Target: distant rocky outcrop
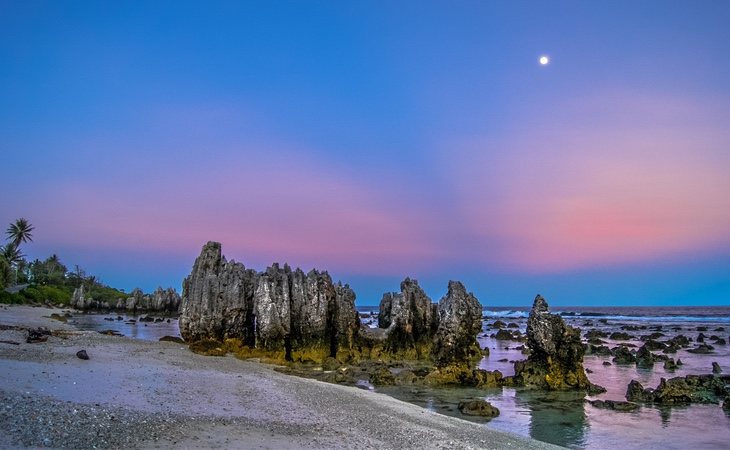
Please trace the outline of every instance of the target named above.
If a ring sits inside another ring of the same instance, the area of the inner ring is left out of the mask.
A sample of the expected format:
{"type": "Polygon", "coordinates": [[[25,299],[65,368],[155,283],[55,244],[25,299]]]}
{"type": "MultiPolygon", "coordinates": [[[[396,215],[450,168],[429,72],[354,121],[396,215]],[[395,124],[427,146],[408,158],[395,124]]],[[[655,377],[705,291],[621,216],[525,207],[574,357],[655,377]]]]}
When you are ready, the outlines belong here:
{"type": "Polygon", "coordinates": [[[71,307],[82,310],[87,310],[98,309],[124,311],[132,313],[141,312],[160,312],[173,313],[177,312],[180,306],[181,299],[178,293],[172,288],[165,289],[159,288],[152,294],[145,294],[139,289],[134,289],[127,298],[118,298],[115,302],[108,302],[95,299],[87,293],[84,284],[75,289],[71,301],[71,307]]]}
{"type": "Polygon", "coordinates": [[[210,339],[222,342],[228,339],[238,340],[238,346],[246,346],[249,351],[267,352],[270,356],[295,361],[322,361],[328,357],[348,358],[355,349],[359,326],[359,318],[354,305],[355,295],[348,285],[334,284],[328,273],[313,270],[306,274],[300,269],[292,270],[286,263],[282,268],[276,263],[260,274],[234,261],[228,262],[222,254],[220,242],[207,242],[195,262],[192,273],[184,280],[180,322],[180,331],[185,340],[191,342],[210,339]]]}
{"type": "Polygon", "coordinates": [[[531,351],[530,355],[527,360],[515,362],[515,375],[512,381],[517,385],[549,390],[584,390],[594,392],[604,389],[592,384],[587,378],[583,365],[584,348],[581,342],[579,330],[566,325],[560,315],[550,314],[547,302],[542,296],[538,295],[535,299],[528,319],[527,330],[527,343],[531,351]]]}

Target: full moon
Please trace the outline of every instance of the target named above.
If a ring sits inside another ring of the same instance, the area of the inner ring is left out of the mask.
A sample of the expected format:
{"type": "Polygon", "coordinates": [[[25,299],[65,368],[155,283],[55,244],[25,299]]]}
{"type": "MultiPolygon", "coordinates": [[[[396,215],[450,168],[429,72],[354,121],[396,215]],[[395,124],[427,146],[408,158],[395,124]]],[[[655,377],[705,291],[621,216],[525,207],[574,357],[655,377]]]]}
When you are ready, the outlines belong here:
{"type": "Polygon", "coordinates": [[[539,63],[542,65],[547,65],[550,61],[549,57],[547,56],[541,56],[539,59],[539,63]]]}

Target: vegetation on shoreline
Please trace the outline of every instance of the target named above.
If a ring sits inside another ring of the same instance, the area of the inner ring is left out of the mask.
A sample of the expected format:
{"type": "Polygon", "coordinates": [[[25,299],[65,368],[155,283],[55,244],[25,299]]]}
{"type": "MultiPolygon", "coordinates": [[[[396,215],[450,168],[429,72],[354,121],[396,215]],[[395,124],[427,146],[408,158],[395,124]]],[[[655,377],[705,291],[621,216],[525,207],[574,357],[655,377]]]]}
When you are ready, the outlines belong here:
{"type": "Polygon", "coordinates": [[[31,242],[34,228],[27,219],[21,218],[10,224],[6,232],[6,244],[0,247],[0,303],[12,304],[47,303],[58,305],[65,305],[69,303],[75,289],[83,285],[87,293],[97,300],[111,301],[128,296],[124,292],[106,285],[93,275],[89,275],[77,265],[71,272],[55,253],[42,261],[38,259],[28,262],[21,250],[21,244],[31,242]]]}

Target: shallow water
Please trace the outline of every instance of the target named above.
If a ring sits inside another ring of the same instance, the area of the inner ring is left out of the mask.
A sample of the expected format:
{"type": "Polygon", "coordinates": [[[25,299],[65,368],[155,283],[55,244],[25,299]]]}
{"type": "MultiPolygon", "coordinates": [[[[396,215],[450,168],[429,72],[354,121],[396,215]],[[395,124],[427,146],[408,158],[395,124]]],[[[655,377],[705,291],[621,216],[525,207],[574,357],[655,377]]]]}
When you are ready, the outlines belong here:
{"type": "Polygon", "coordinates": [[[113,313],[107,314],[101,314],[89,313],[87,314],[72,314],[67,323],[80,330],[91,331],[101,331],[112,330],[125,336],[143,340],[149,340],[156,341],[165,336],[171,336],[180,337],[177,317],[174,317],[149,315],[163,320],[160,322],[140,322],[140,319],[148,315],[130,315],[113,313]],[[122,320],[118,320],[121,316],[122,320]]]}
{"type": "MultiPolygon", "coordinates": [[[[551,393],[508,388],[490,390],[467,388],[434,389],[419,386],[380,388],[376,390],[438,412],[480,422],[485,420],[461,415],[456,407],[460,401],[481,397],[500,409],[500,416],[484,424],[491,428],[513,432],[536,439],[572,448],[600,449],[609,448],[633,449],[660,448],[730,448],[727,438],[730,427],[730,416],[718,405],[693,405],[669,408],[646,406],[630,413],[595,408],[584,400],[584,394],[568,393],[551,393]]],[[[624,341],[639,347],[644,343],[637,338],[651,333],[654,326],[662,325],[663,341],[680,333],[696,341],[698,334],[697,327],[706,326],[705,336],[716,335],[728,340],[730,328],[730,308],[592,308],[591,311],[567,311],[563,318],[569,324],[582,330],[597,329],[610,333],[621,330],[622,326],[646,326],[645,330],[627,331],[636,338],[628,341],[604,340],[610,348],[624,341]],[[724,331],[713,331],[719,327],[725,327],[724,331]]],[[[672,372],[664,370],[662,362],[657,362],[651,370],[612,364],[604,367],[604,361],[612,362],[612,358],[586,355],[583,365],[594,373],[587,374],[591,381],[607,388],[607,392],[587,399],[624,400],[628,382],[635,378],[646,387],[657,387],[661,378],[711,373],[713,360],[718,362],[725,373],[730,373],[730,346],[713,345],[715,353],[705,355],[688,353],[685,349],[668,356],[674,359],[680,358],[685,365],[672,372]]],[[[492,316],[484,320],[483,332],[478,339],[482,347],[490,348],[490,356],[482,359],[477,367],[488,370],[500,370],[505,376],[514,374],[513,361],[526,358],[517,348],[524,343],[497,340],[488,336],[497,331],[488,327],[496,320],[518,323],[520,332],[526,333],[527,308],[484,311],[492,316]]]]}
{"type": "MultiPolygon", "coordinates": [[[[623,450],[644,448],[728,448],[727,437],[730,426],[730,416],[718,405],[692,405],[683,407],[663,408],[643,406],[637,411],[629,413],[598,409],[585,402],[583,394],[538,392],[519,389],[429,388],[421,386],[380,388],[378,391],[441,413],[479,422],[485,420],[461,415],[457,408],[459,401],[482,397],[500,409],[500,416],[484,424],[488,427],[511,432],[571,448],[590,449],[619,448],[623,450]]],[[[696,341],[698,326],[708,326],[707,336],[715,335],[729,340],[730,316],[723,315],[729,308],[713,308],[691,311],[663,308],[652,316],[634,314],[635,310],[609,308],[605,315],[565,315],[566,322],[585,331],[593,328],[608,332],[621,331],[623,325],[646,326],[644,330],[626,331],[638,339],[626,341],[640,347],[639,335],[651,333],[650,327],[662,324],[665,335],[660,341],[682,333],[696,341]],[[725,331],[712,331],[718,327],[726,327],[725,331]],[[589,320],[593,322],[593,326],[583,326],[589,320]]],[[[611,361],[612,357],[585,356],[584,366],[594,372],[587,375],[591,381],[607,388],[607,393],[589,399],[623,400],[628,383],[634,378],[647,387],[656,387],[661,378],[710,373],[712,361],[718,362],[725,373],[730,373],[730,345],[722,346],[714,345],[715,353],[707,355],[692,354],[682,350],[668,356],[684,361],[684,366],[673,372],[665,371],[659,361],[652,370],[640,369],[635,366],[603,365],[604,361],[611,361]]],[[[136,339],[155,340],[167,335],[180,336],[176,317],[162,322],[139,322],[140,316],[122,315],[123,320],[116,320],[118,314],[78,314],[69,319],[70,324],[80,329],[99,331],[111,329],[136,339]]],[[[499,370],[505,375],[513,375],[513,361],[526,358],[517,348],[524,343],[492,339],[489,335],[497,331],[488,327],[496,319],[517,323],[522,334],[526,331],[526,310],[512,310],[497,311],[497,316],[486,318],[479,343],[490,350],[490,356],[479,362],[479,367],[488,370],[499,370]]],[[[621,342],[604,339],[611,348],[621,342]]],[[[374,311],[371,307],[360,311],[374,311]]]]}

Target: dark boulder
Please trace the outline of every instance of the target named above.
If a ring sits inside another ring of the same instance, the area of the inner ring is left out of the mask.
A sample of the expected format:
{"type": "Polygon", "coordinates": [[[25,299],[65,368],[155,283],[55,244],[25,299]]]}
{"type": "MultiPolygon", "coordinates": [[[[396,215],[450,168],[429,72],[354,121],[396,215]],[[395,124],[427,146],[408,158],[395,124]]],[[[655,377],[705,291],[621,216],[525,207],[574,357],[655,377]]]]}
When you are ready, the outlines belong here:
{"type": "Polygon", "coordinates": [[[654,398],[654,394],[652,389],[645,389],[641,383],[635,380],[631,380],[627,388],[626,399],[631,402],[638,402],[645,403],[652,402],[654,398]]]}
{"type": "Polygon", "coordinates": [[[673,359],[669,358],[664,362],[663,367],[665,370],[672,371],[677,369],[678,365],[673,359]]]}
{"type": "Polygon", "coordinates": [[[628,412],[634,411],[639,408],[641,408],[639,404],[631,402],[608,400],[595,400],[588,402],[593,406],[597,408],[615,410],[613,411],[628,412]]]}
{"type": "Polygon", "coordinates": [[[458,409],[462,414],[472,416],[478,416],[490,418],[496,417],[500,414],[499,410],[488,402],[482,399],[476,399],[478,400],[463,401],[458,404],[458,409]]]}
{"type": "Polygon", "coordinates": [[[76,353],[76,356],[80,359],[84,360],[88,360],[90,359],[86,351],[82,349],[76,353]]]}
{"type": "Polygon", "coordinates": [[[708,344],[701,344],[696,347],[692,349],[688,349],[687,352],[695,354],[709,354],[714,352],[714,347],[708,344]]]}
{"type": "Polygon", "coordinates": [[[712,362],[712,373],[717,374],[718,374],[722,373],[722,370],[720,366],[717,362],[712,362]]]}
{"type": "Polygon", "coordinates": [[[515,337],[511,331],[503,329],[499,329],[496,333],[492,335],[493,338],[499,340],[515,340],[515,337]]]}
{"type": "Polygon", "coordinates": [[[669,379],[662,378],[656,389],[645,389],[634,379],[629,385],[626,396],[627,400],[665,405],[672,405],[696,403],[712,403],[717,404],[722,397],[727,398],[726,384],[730,381],[730,376],[709,375],[690,375],[683,377],[677,377],[669,379]]]}
{"type": "Polygon", "coordinates": [[[613,332],[609,337],[609,339],[614,340],[629,340],[634,339],[632,338],[634,337],[627,333],[623,332],[613,332]]]}
{"type": "Polygon", "coordinates": [[[51,334],[50,330],[43,327],[39,327],[34,329],[28,329],[27,333],[26,342],[29,343],[39,343],[46,342],[51,334]]]}
{"type": "Polygon", "coordinates": [[[369,377],[370,383],[374,386],[391,386],[396,384],[396,379],[392,372],[388,368],[384,366],[378,366],[370,372],[369,377]]]}
{"type": "Polygon", "coordinates": [[[182,338],[174,336],[171,336],[167,335],[169,336],[164,336],[159,339],[159,341],[166,342],[171,342],[181,344],[185,343],[185,342],[182,338]]]}
{"type": "Polygon", "coordinates": [[[636,354],[636,363],[638,367],[645,368],[652,368],[657,359],[648,349],[646,345],[640,347],[636,354]]]}
{"type": "Polygon", "coordinates": [[[612,361],[616,364],[623,365],[627,365],[636,363],[636,357],[627,347],[623,346],[619,346],[612,349],[612,352],[614,357],[612,361]]]}

